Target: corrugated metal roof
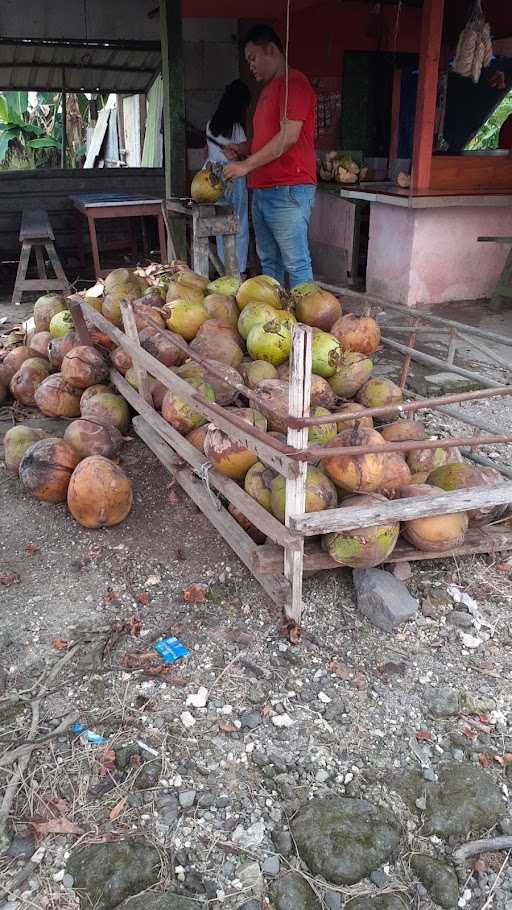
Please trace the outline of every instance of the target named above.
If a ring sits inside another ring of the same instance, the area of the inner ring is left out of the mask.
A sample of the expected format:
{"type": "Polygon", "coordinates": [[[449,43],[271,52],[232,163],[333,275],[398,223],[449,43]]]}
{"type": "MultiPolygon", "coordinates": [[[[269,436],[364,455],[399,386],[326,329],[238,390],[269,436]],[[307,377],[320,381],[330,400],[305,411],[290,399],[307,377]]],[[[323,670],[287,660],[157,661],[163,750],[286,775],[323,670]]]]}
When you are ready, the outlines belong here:
{"type": "Polygon", "coordinates": [[[158,42],[65,42],[41,40],[0,39],[0,90],[62,90],[64,71],[65,87],[68,92],[88,91],[93,92],[142,93],[146,91],[160,68],[160,46],[158,42]]]}

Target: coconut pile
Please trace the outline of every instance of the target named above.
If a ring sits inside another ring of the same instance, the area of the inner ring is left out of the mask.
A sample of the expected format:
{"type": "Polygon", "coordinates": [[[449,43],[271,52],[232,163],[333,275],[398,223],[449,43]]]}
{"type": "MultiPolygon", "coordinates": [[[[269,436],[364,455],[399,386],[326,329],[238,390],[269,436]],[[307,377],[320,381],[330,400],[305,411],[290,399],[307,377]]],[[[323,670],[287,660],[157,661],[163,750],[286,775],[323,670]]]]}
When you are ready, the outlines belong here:
{"type": "MultiPolygon", "coordinates": [[[[380,328],[371,315],[343,314],[340,300],[310,281],[287,293],[274,278],[262,275],[243,281],[227,277],[211,281],[192,272],[186,263],[178,262],[136,270],[118,269],[83,295],[112,324],[122,328],[121,302],[131,300],[142,348],[195,389],[206,401],[218,403],[240,419],[286,443],[292,325],[299,323],[313,327],[311,394],[311,414],[320,421],[309,429],[307,445],[327,448],[307,470],[305,511],[310,513],[338,507],[373,505],[384,499],[434,495],[440,491],[494,484],[502,479],[498,471],[465,463],[457,449],[421,448],[408,452],[378,452],[385,443],[426,440],[426,428],[420,420],[399,419],[375,425],[365,409],[402,403],[402,390],[390,380],[373,374],[373,357],[380,344],[380,328]],[[329,454],[329,448],[372,446],[378,450],[372,454],[329,454]],[[321,422],[333,412],[349,415],[335,422],[321,422]]],[[[46,295],[34,307],[35,335],[4,353],[0,368],[0,389],[4,399],[9,393],[22,405],[38,407],[44,415],[72,419],[60,439],[19,424],[4,437],[7,469],[17,471],[23,489],[35,498],[52,502],[66,501],[72,515],[85,527],[109,526],[124,520],[132,505],[131,484],[118,463],[131,412],[125,400],[108,385],[112,365],[136,389],[138,380],[130,356],[91,326],[92,347],[79,344],[65,299],[46,295]]],[[[217,471],[240,484],[250,496],[282,523],[285,519],[285,481],[253,453],[209,421],[189,403],[150,376],[153,404],[164,420],[187,439],[217,471]]],[[[336,563],[349,567],[369,567],[387,561],[401,535],[415,547],[428,552],[444,552],[462,544],[469,524],[484,524],[503,516],[503,506],[475,511],[414,519],[323,535],[321,543],[336,563]]],[[[229,511],[259,544],[266,537],[230,504],[229,511]]]]}

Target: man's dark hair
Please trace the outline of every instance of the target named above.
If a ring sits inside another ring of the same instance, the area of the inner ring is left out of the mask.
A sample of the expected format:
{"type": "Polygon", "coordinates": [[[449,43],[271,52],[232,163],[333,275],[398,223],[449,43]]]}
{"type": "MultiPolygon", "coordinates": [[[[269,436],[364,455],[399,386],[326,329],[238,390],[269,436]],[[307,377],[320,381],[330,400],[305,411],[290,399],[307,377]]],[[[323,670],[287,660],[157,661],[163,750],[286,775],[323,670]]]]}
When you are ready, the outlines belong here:
{"type": "Polygon", "coordinates": [[[258,46],[265,46],[270,44],[274,44],[282,54],[284,51],[283,45],[281,40],[274,30],[269,25],[262,24],[252,27],[243,40],[242,45],[242,50],[245,50],[247,44],[251,43],[258,46]]]}

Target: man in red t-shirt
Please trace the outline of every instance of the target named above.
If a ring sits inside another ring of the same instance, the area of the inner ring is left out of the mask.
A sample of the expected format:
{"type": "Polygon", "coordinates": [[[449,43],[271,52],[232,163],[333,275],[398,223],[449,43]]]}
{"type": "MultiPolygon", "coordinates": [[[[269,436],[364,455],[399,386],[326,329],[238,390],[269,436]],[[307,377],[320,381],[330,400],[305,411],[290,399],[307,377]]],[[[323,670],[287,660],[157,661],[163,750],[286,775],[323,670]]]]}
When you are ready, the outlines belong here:
{"type": "Polygon", "coordinates": [[[307,78],[297,70],[287,70],[282,43],[271,27],[260,25],[251,29],[243,42],[245,57],[256,80],[265,84],[258,100],[253,122],[253,141],[223,148],[231,162],[223,168],[226,180],[248,175],[248,184],[252,191],[252,213],[257,249],[263,273],[283,282],[287,271],[291,288],[313,278],[308,241],[308,226],[314,202],[316,182],[316,164],[314,144],[314,131],[316,96],[307,78]],[[244,161],[233,160],[247,155],[244,161]]]}

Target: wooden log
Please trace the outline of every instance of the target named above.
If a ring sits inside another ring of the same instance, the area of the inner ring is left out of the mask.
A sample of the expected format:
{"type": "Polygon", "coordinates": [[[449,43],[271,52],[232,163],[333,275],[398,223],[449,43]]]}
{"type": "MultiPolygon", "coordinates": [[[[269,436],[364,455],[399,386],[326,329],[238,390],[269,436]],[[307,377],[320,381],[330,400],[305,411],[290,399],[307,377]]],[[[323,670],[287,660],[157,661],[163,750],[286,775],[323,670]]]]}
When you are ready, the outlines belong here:
{"type": "MultiPolygon", "coordinates": [[[[125,333],[132,341],[140,347],[140,342],[132,304],[127,301],[122,301],[120,306],[125,333]]],[[[150,387],[149,376],[147,371],[137,358],[133,361],[133,365],[137,381],[138,389],[139,393],[150,406],[153,406],[153,402],[150,387]]]]}
{"type": "MultiPolygon", "coordinates": [[[[419,550],[400,538],[398,543],[392,553],[386,560],[386,564],[405,562],[445,559],[454,557],[484,553],[493,554],[502,551],[512,550],[512,529],[489,526],[468,528],[463,545],[445,551],[431,552],[419,550]]],[[[255,571],[261,574],[277,575],[284,571],[284,552],[282,547],[270,544],[265,544],[256,548],[253,564],[255,571]]],[[[315,572],[342,568],[318,544],[312,542],[306,542],[304,554],[304,572],[315,572]]]]}
{"type": "Polygon", "coordinates": [[[138,434],[168,470],[172,472],[179,484],[201,510],[251,572],[268,595],[278,607],[286,609],[290,599],[290,585],[283,576],[259,576],[253,568],[256,545],[244,530],[218,501],[214,501],[202,482],[187,468],[177,468],[177,459],[155,430],[141,416],[133,419],[134,428],[138,434]]]}
{"type": "Polygon", "coordinates": [[[72,316],[75,329],[80,344],[88,346],[92,345],[91,337],[85,321],[81,306],[82,302],[82,298],[78,297],[70,297],[68,299],[70,311],[72,316]]]}
{"type": "Polygon", "coordinates": [[[197,237],[202,238],[207,238],[213,236],[221,236],[227,234],[237,234],[239,226],[239,221],[237,216],[233,214],[207,218],[199,217],[194,217],[194,232],[197,237]]]}
{"type": "Polygon", "coordinates": [[[308,536],[312,536],[333,531],[342,531],[360,527],[371,527],[386,521],[405,521],[430,516],[455,513],[508,503],[512,503],[512,483],[504,482],[491,487],[481,487],[450,492],[439,492],[439,494],[387,501],[368,506],[332,509],[316,513],[291,516],[290,527],[308,536]]]}
{"type": "Polygon", "coordinates": [[[227,434],[255,452],[262,461],[284,476],[294,476],[297,468],[288,455],[282,453],[283,446],[276,440],[232,414],[226,415],[224,409],[214,403],[208,402],[187,383],[135,343],[93,308],[82,301],[81,305],[91,322],[103,331],[106,335],[131,356],[133,360],[137,360],[146,367],[149,373],[169,389],[195,408],[227,434]]]}
{"type": "MultiPolygon", "coordinates": [[[[312,364],[312,329],[301,325],[293,327],[290,365],[289,412],[292,417],[305,417],[309,416],[312,364]]],[[[284,552],[284,573],[291,585],[291,602],[288,617],[300,625],[302,609],[303,553],[304,543],[302,539],[300,547],[292,549],[286,548],[284,552]]],[[[287,478],[285,492],[285,524],[289,528],[291,515],[304,513],[305,509],[307,463],[301,462],[296,478],[287,478]]],[[[290,447],[300,449],[307,447],[308,437],[308,429],[290,429],[287,434],[287,442],[290,447]]]]}
{"type": "MultiPolygon", "coordinates": [[[[185,123],[184,55],[183,28],[181,5],[181,0],[160,0],[160,32],[163,88],[164,155],[165,189],[166,197],[184,195],[186,186],[186,148],[185,123]]],[[[176,223],[173,228],[174,242],[179,258],[186,257],[186,237],[184,224],[176,223]]]]}
{"type": "MultiPolygon", "coordinates": [[[[246,517],[268,537],[275,542],[292,548],[300,545],[301,539],[297,533],[291,532],[250,496],[234,481],[209,467],[208,472],[208,481],[211,487],[218,490],[234,505],[243,512],[246,517]]],[[[126,399],[144,418],[147,424],[164,439],[167,444],[199,474],[203,474],[206,463],[205,456],[164,420],[126,381],[117,371],[111,370],[111,381],[126,399]]]]}

